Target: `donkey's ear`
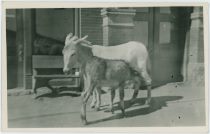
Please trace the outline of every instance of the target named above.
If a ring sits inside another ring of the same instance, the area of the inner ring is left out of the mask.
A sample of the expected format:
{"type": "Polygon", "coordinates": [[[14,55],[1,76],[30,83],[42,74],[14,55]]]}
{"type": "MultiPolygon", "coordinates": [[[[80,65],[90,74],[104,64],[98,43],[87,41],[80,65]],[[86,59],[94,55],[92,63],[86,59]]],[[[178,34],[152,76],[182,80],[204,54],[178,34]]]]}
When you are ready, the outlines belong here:
{"type": "Polygon", "coordinates": [[[65,39],[65,45],[68,45],[69,44],[69,40],[72,38],[73,34],[71,33],[67,34],[67,35],[65,39]]]}
{"type": "Polygon", "coordinates": [[[84,37],[77,40],[76,43],[79,43],[83,41],[87,38],[88,38],[88,35],[84,36],[84,37]]]}
{"type": "Polygon", "coordinates": [[[84,40],[89,37],[88,36],[87,34],[86,37],[85,35],[82,39],[81,37],[81,40],[84,40]]]}
{"type": "Polygon", "coordinates": [[[81,45],[85,47],[92,48],[92,45],[85,43],[81,43],[81,45]]]}
{"type": "Polygon", "coordinates": [[[81,43],[85,43],[91,45],[93,44],[89,41],[87,40],[82,40],[81,43]]]}
{"type": "Polygon", "coordinates": [[[70,39],[71,38],[73,34],[72,33],[68,33],[70,34],[67,34],[66,39],[70,39]]]}
{"type": "Polygon", "coordinates": [[[78,40],[78,36],[74,36],[68,41],[72,42],[73,41],[77,41],[78,40]]]}

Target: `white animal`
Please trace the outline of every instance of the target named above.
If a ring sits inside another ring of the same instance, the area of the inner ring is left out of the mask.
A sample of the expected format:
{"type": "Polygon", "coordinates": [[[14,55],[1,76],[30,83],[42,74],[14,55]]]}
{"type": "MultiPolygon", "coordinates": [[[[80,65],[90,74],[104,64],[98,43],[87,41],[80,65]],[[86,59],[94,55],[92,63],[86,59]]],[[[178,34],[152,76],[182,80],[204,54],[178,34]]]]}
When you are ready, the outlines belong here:
{"type": "MultiPolygon", "coordinates": [[[[90,45],[85,45],[93,50],[92,51],[92,52],[94,56],[104,59],[111,60],[120,60],[124,61],[129,64],[129,66],[139,73],[144,80],[146,85],[151,85],[152,81],[152,80],[148,72],[149,71],[151,70],[150,65],[150,61],[149,57],[148,52],[144,44],[139,42],[133,41],[128,42],[123,44],[121,44],[114,46],[107,46],[95,45],[91,45],[90,42],[84,40],[84,43],[88,43],[90,45]]],[[[86,35],[83,39],[87,38],[87,36],[86,35]]]]}
{"type": "MultiPolygon", "coordinates": [[[[139,58],[136,56],[131,54],[129,58],[129,55],[128,55],[127,59],[122,59],[123,57],[116,54],[115,59],[110,60],[110,59],[103,59],[93,54],[92,49],[88,49],[87,47],[94,48],[94,47],[82,42],[88,37],[86,37],[79,39],[71,34],[69,34],[66,38],[65,46],[63,50],[64,60],[64,70],[63,68],[64,73],[69,73],[70,70],[75,63],[78,62],[82,65],[81,70],[82,70],[85,82],[85,89],[82,94],[82,103],[83,103],[81,111],[81,118],[84,124],[88,123],[87,122],[86,117],[86,105],[88,100],[92,92],[99,89],[103,86],[103,81],[107,81],[108,83],[105,82],[105,86],[107,83],[112,89],[109,91],[114,91],[118,86],[119,90],[120,104],[123,116],[125,116],[124,102],[123,97],[124,99],[124,92],[125,84],[127,80],[135,79],[135,77],[132,77],[132,72],[131,66],[135,70],[139,72],[139,74],[134,74],[141,77],[145,83],[147,87],[148,92],[148,96],[147,101],[149,102],[151,98],[150,90],[151,88],[151,79],[147,72],[147,68],[146,64],[148,59],[148,55],[146,50],[146,56],[144,56],[143,61],[138,61],[139,58]],[[128,64],[124,63],[127,62],[128,64]]],[[[138,52],[134,53],[134,48],[133,51],[128,51],[138,55],[138,52]]],[[[134,94],[132,98],[137,97],[134,94]]],[[[136,87],[135,92],[136,90],[136,94],[138,90],[136,87]]],[[[128,46],[124,48],[129,48],[128,46]]],[[[109,53],[105,51],[104,53],[109,53]]],[[[126,52],[126,50],[123,51],[126,52]]],[[[139,45],[134,45],[137,46],[139,45]]],[[[116,50],[118,49],[113,49],[116,50]]],[[[125,54],[130,54],[126,53],[125,54]]]]}

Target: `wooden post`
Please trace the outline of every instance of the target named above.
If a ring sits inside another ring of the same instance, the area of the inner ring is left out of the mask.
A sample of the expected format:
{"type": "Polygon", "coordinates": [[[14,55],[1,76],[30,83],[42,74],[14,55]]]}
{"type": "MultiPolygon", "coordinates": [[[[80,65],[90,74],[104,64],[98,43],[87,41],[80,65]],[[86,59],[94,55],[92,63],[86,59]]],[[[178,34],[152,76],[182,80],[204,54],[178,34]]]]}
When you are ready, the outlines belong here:
{"type": "MultiPolygon", "coordinates": [[[[74,11],[74,35],[78,35],[76,36],[81,37],[81,9],[79,8],[75,8],[74,11]]],[[[76,78],[76,85],[79,86],[80,86],[80,82],[81,82],[79,78],[76,78]]],[[[76,72],[80,72],[80,69],[78,68],[76,68],[76,72]]]]}
{"type": "Polygon", "coordinates": [[[74,35],[78,35],[76,36],[81,37],[80,28],[80,9],[79,8],[75,8],[74,11],[74,35]]]}
{"type": "Polygon", "coordinates": [[[24,49],[23,40],[23,10],[21,9],[16,9],[16,29],[17,27],[16,34],[16,38],[17,54],[17,58],[16,58],[18,66],[17,73],[18,76],[17,77],[18,83],[17,81],[18,87],[23,87],[23,47],[24,49]]]}
{"type": "Polygon", "coordinates": [[[27,89],[31,89],[32,87],[32,55],[33,43],[35,35],[35,9],[23,9],[23,19],[24,41],[24,88],[27,89]]]}

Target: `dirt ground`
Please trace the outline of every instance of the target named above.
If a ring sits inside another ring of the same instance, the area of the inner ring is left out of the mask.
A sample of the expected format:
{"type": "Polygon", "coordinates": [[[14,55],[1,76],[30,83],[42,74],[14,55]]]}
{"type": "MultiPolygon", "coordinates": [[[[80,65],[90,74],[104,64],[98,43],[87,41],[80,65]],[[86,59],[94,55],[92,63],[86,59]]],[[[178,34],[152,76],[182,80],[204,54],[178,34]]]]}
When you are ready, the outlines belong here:
{"type": "MultiPolygon", "coordinates": [[[[109,98],[108,94],[102,95],[102,106],[100,111],[96,111],[90,108],[90,100],[87,106],[87,119],[90,125],[84,126],[82,123],[80,117],[81,100],[80,93],[76,91],[69,90],[60,92],[58,95],[54,96],[48,93],[40,93],[41,97],[35,100],[32,95],[8,96],[8,127],[13,128],[39,128],[68,127],[66,128],[75,127],[120,127],[124,126],[128,127],[165,126],[200,126],[205,125],[205,92],[204,87],[188,86],[180,84],[174,83],[173,84],[169,84],[156,88],[152,90],[152,101],[150,106],[144,104],[146,96],[146,90],[141,90],[138,96],[137,100],[134,104],[130,104],[128,100],[132,97],[133,90],[126,90],[125,96],[125,100],[126,112],[127,118],[121,118],[121,112],[117,104],[118,100],[118,93],[116,94],[115,103],[115,114],[112,114],[107,111],[107,107],[109,98]]],[[[40,88],[39,91],[45,88],[40,88]]]]}

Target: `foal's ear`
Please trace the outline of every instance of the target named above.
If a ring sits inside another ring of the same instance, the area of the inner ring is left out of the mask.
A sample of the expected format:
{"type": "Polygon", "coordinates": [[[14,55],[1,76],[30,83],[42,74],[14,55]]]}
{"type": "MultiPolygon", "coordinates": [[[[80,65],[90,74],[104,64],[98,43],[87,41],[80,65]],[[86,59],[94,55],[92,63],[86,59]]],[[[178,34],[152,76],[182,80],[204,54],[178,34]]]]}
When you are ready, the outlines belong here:
{"type": "Polygon", "coordinates": [[[85,47],[92,48],[92,45],[91,45],[87,43],[81,43],[81,45],[85,47]]]}

